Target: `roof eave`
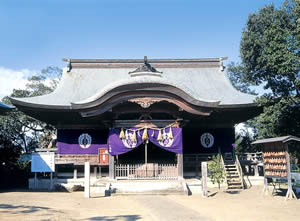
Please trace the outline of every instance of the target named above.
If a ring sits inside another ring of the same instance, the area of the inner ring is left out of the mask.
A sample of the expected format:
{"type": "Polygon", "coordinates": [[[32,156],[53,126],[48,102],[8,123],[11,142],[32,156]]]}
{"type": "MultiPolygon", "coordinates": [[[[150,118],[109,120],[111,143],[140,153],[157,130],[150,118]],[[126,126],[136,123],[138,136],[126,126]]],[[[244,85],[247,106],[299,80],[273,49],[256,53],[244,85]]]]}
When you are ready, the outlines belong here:
{"type": "Polygon", "coordinates": [[[63,110],[67,110],[71,109],[71,105],[52,105],[44,104],[32,103],[24,101],[18,98],[9,97],[11,103],[18,107],[23,107],[37,109],[45,109],[49,110],[50,109],[63,110]]]}

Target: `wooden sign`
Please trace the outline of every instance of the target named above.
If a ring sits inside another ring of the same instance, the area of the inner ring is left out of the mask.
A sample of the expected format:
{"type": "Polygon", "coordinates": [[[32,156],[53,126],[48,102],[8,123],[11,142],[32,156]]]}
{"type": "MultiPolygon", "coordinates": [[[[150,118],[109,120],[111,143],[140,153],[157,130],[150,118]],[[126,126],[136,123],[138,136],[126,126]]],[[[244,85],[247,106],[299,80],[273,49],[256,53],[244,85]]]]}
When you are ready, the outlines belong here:
{"type": "Polygon", "coordinates": [[[109,163],[109,159],[108,150],[105,148],[99,148],[99,165],[108,165],[109,163]]]}
{"type": "Polygon", "coordinates": [[[263,152],[264,167],[265,173],[265,177],[283,178],[287,178],[288,174],[287,167],[287,153],[285,149],[284,148],[278,149],[270,149],[263,152]]]}

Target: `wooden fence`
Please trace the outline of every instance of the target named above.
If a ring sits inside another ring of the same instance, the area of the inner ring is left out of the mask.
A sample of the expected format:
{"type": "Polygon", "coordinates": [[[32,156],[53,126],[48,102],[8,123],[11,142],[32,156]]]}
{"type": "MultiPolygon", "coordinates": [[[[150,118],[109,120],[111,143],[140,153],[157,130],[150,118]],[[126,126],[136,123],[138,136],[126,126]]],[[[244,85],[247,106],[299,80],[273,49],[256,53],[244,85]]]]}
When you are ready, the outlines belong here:
{"type": "Polygon", "coordinates": [[[178,179],[178,169],[177,164],[164,164],[152,163],[148,163],[146,164],[119,164],[115,165],[115,178],[118,179],[170,179],[178,179]]]}

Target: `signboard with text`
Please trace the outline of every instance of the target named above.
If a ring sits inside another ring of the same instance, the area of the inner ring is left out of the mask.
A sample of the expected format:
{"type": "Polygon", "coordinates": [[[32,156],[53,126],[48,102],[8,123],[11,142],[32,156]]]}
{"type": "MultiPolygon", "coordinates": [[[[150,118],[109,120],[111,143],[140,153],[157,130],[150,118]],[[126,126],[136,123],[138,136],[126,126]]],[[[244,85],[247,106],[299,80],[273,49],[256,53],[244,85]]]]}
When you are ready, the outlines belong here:
{"type": "Polygon", "coordinates": [[[51,152],[47,152],[43,153],[43,152],[41,153],[33,153],[32,156],[31,168],[31,172],[54,172],[55,170],[55,153],[51,152]]]}

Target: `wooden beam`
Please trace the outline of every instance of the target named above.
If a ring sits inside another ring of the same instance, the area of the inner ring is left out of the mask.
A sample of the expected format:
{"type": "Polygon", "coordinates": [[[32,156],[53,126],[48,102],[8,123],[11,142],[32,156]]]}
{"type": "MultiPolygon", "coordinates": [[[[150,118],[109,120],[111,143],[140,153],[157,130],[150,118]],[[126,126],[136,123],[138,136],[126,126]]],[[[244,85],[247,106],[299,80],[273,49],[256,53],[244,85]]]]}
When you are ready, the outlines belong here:
{"type": "Polygon", "coordinates": [[[173,125],[173,127],[178,127],[180,126],[180,122],[181,120],[176,121],[174,120],[115,120],[113,126],[116,128],[124,128],[128,127],[132,128],[135,127],[146,127],[150,128],[153,127],[158,128],[165,127],[173,125]]]}

